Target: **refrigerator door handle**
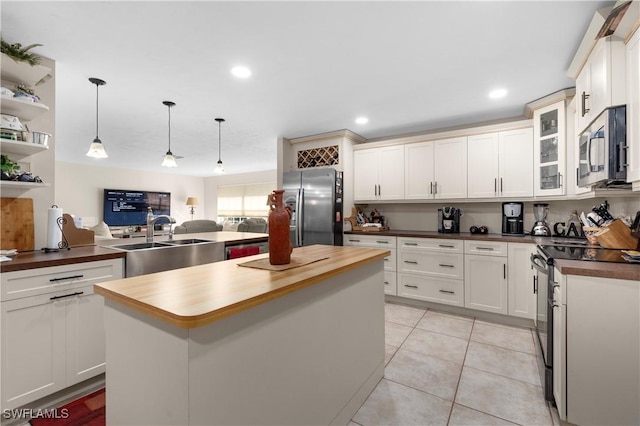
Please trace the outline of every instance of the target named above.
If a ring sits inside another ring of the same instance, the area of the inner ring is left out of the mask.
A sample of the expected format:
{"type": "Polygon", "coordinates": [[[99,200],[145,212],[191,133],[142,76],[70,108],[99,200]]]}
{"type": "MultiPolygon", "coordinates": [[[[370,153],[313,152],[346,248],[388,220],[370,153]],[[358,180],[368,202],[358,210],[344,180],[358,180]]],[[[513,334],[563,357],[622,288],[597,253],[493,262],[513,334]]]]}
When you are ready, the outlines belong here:
{"type": "Polygon", "coordinates": [[[296,215],[297,215],[296,220],[296,243],[299,248],[303,245],[303,236],[304,228],[303,230],[304,206],[304,189],[301,187],[298,191],[298,197],[296,215]]]}

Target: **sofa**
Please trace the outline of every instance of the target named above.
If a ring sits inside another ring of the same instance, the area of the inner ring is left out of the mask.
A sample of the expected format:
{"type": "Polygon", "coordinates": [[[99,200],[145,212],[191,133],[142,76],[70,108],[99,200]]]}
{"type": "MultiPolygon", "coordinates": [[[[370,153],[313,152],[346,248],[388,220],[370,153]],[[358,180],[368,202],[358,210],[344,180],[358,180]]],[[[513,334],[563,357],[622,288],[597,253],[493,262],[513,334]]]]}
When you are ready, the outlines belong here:
{"type": "Polygon", "coordinates": [[[237,231],[240,232],[265,233],[267,233],[267,221],[261,218],[250,218],[241,222],[238,226],[237,231]]]}
{"type": "Polygon", "coordinates": [[[222,225],[217,223],[213,220],[193,220],[189,221],[184,221],[181,225],[175,226],[174,231],[175,234],[198,233],[213,232],[222,231],[222,225]]]}

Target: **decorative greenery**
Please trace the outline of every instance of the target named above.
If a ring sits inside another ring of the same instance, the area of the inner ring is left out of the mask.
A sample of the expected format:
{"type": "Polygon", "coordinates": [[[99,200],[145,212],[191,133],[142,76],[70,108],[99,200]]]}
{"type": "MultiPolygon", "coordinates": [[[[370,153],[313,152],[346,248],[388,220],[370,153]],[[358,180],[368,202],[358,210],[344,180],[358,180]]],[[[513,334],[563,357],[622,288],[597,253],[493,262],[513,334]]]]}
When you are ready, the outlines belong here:
{"type": "Polygon", "coordinates": [[[31,49],[43,45],[39,44],[32,44],[27,46],[23,48],[21,44],[19,43],[10,44],[0,37],[1,52],[5,54],[17,62],[26,62],[33,66],[39,64],[41,60],[41,57],[35,54],[27,52],[31,49]]]}
{"type": "Polygon", "coordinates": [[[10,159],[9,159],[7,155],[1,155],[0,170],[9,174],[12,174],[17,172],[20,168],[18,164],[10,159]]]}

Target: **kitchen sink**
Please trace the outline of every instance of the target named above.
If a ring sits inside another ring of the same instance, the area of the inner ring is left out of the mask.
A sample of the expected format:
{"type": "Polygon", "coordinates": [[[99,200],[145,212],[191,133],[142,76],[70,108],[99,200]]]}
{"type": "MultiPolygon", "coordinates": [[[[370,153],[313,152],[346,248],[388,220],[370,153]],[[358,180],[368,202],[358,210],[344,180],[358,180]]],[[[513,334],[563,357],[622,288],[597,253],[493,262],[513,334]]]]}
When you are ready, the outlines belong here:
{"type": "Polygon", "coordinates": [[[125,273],[126,277],[136,276],[216,262],[224,260],[224,242],[218,242],[210,240],[191,239],[157,242],[148,242],[109,246],[104,247],[126,252],[125,265],[125,273]]]}
{"type": "Polygon", "coordinates": [[[180,245],[191,244],[210,243],[215,242],[214,240],[192,239],[183,239],[179,240],[171,240],[163,241],[157,244],[170,245],[180,245]]]}
{"type": "Polygon", "coordinates": [[[132,251],[139,250],[156,248],[165,247],[170,247],[172,245],[159,242],[148,242],[150,243],[144,242],[146,243],[135,243],[123,245],[108,246],[111,248],[127,251],[132,251]]]}

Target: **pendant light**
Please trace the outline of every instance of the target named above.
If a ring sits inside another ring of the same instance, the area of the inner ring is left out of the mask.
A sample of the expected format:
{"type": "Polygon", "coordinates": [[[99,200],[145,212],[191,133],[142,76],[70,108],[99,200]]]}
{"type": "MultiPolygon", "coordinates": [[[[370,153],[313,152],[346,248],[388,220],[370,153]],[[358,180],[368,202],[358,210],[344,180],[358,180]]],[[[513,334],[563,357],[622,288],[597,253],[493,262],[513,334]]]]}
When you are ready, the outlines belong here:
{"type": "Polygon", "coordinates": [[[109,158],[100,139],[98,135],[98,87],[106,84],[106,81],[96,78],[88,78],[91,83],[96,85],[96,137],[91,144],[89,149],[86,155],[90,157],[97,158],[109,158]]]}
{"type": "Polygon", "coordinates": [[[217,173],[224,173],[224,167],[221,158],[221,123],[225,121],[225,119],[221,118],[214,118],[216,119],[214,120],[218,122],[219,132],[219,158],[215,171],[217,173]]]}
{"type": "Polygon", "coordinates": [[[168,118],[169,116],[168,123],[168,149],[161,165],[165,167],[177,167],[176,159],[175,158],[171,151],[170,143],[171,141],[171,117],[170,113],[171,107],[175,106],[175,103],[171,101],[163,101],[163,104],[168,107],[168,118]]]}

